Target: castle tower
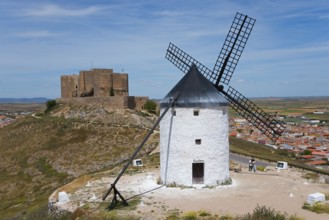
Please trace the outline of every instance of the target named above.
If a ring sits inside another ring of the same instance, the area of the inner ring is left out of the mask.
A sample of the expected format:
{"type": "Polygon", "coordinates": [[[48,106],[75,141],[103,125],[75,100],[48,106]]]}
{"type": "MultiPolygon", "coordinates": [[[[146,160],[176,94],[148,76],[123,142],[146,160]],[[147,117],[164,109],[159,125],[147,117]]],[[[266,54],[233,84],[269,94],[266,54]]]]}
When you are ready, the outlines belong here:
{"type": "Polygon", "coordinates": [[[229,173],[229,150],[228,135],[229,131],[228,116],[228,102],[206,78],[198,71],[197,67],[193,65],[189,71],[166,96],[160,103],[161,114],[170,103],[170,99],[177,97],[177,100],[172,110],[165,115],[160,124],[160,173],[162,182],[167,185],[174,184],[178,185],[191,186],[198,184],[210,186],[218,185],[230,180],[229,173]]]}
{"type": "Polygon", "coordinates": [[[78,92],[79,88],[78,89],[79,81],[79,76],[77,75],[62,75],[61,78],[61,97],[63,98],[67,98],[76,97],[78,96],[78,92]]]}

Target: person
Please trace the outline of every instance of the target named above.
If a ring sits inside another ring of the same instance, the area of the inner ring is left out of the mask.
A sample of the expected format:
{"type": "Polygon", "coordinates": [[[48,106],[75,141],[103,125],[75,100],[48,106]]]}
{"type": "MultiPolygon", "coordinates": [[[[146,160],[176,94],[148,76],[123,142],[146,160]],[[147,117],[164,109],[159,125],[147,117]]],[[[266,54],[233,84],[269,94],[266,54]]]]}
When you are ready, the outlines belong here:
{"type": "Polygon", "coordinates": [[[253,165],[252,161],[253,159],[252,157],[249,161],[249,171],[252,171],[253,165]]]}
{"type": "Polygon", "coordinates": [[[252,171],[255,172],[256,172],[256,162],[254,158],[252,158],[251,162],[252,160],[252,171]]]}

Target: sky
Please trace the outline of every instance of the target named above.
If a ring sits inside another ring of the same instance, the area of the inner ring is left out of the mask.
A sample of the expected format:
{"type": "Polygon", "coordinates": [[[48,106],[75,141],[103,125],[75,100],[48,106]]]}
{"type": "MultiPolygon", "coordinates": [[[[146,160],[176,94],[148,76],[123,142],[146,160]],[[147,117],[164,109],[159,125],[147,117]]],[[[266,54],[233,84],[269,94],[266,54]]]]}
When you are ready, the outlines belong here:
{"type": "Polygon", "coordinates": [[[202,0],[69,0],[0,0],[0,98],[28,98],[37,97],[60,98],[60,75],[78,74],[80,70],[88,70],[94,68],[109,68],[118,73],[125,72],[129,74],[129,95],[134,96],[147,96],[158,99],[162,99],[182,77],[183,73],[164,57],[170,41],[210,69],[212,69],[237,11],[257,20],[229,85],[248,97],[329,96],[329,0],[202,0]]]}

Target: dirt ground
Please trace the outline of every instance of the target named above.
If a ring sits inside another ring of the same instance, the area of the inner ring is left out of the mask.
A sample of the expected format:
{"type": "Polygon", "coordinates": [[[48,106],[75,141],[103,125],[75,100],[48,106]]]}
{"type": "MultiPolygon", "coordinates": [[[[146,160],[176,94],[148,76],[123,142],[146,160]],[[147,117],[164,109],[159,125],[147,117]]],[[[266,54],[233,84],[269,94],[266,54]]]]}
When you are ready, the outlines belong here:
{"type": "MultiPolygon", "coordinates": [[[[278,211],[287,213],[291,215],[295,214],[306,219],[315,220],[329,219],[329,214],[318,214],[302,209],[303,204],[307,201],[308,194],[319,192],[324,193],[329,193],[329,184],[324,183],[323,177],[319,181],[308,180],[302,177],[305,173],[298,170],[292,169],[277,171],[274,167],[270,167],[268,171],[252,173],[247,171],[245,166],[240,173],[232,172],[230,173],[233,183],[228,186],[220,186],[212,188],[202,188],[202,186],[195,188],[176,188],[157,185],[157,179],[159,175],[159,170],[154,170],[130,176],[123,176],[116,186],[125,198],[140,194],[141,201],[136,210],[130,211],[133,214],[141,216],[145,219],[157,219],[162,218],[168,214],[170,210],[191,211],[207,210],[213,214],[226,215],[224,214],[237,215],[241,215],[252,212],[257,205],[271,207],[278,211]]],[[[88,202],[99,203],[106,190],[114,180],[114,178],[102,178],[95,180],[90,180],[88,184],[81,187],[79,189],[69,193],[71,203],[66,205],[67,209],[73,209],[77,206],[82,206],[88,202]]]]}

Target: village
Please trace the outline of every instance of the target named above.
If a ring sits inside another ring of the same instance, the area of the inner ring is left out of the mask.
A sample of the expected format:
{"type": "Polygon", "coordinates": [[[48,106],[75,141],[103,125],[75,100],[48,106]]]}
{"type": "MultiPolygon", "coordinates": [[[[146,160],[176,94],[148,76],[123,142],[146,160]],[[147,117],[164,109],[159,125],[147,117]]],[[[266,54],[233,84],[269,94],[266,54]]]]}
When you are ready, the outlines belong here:
{"type": "Polygon", "coordinates": [[[18,118],[27,116],[32,114],[32,112],[0,112],[0,128],[4,127],[16,121],[18,118]]]}
{"type": "MultiPolygon", "coordinates": [[[[274,149],[280,149],[286,151],[291,157],[302,161],[306,164],[321,169],[329,169],[329,127],[326,123],[319,120],[309,120],[303,116],[296,116],[295,114],[286,116],[287,119],[293,117],[303,119],[298,123],[285,122],[286,129],[276,143],[274,143],[267,137],[252,126],[247,120],[239,118],[230,118],[230,136],[240,138],[249,141],[267,146],[274,149]]],[[[277,117],[278,120],[284,120],[284,117],[277,117]]],[[[319,114],[316,111],[315,114],[319,114]]]]}

